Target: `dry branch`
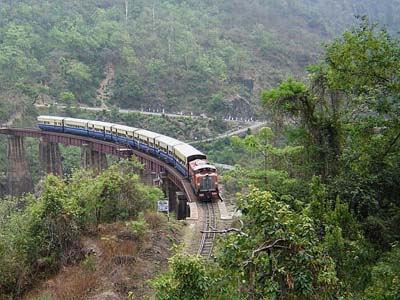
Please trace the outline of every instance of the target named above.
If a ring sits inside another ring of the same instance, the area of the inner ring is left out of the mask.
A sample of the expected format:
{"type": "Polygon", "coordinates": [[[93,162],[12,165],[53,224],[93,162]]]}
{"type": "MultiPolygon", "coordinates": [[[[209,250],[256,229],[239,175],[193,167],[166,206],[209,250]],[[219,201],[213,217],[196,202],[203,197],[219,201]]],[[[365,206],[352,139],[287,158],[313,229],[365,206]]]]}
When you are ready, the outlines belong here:
{"type": "Polygon", "coordinates": [[[230,232],[235,232],[240,234],[241,235],[248,237],[248,234],[239,229],[235,228],[228,228],[230,229],[218,230],[214,230],[205,231],[201,231],[201,233],[211,233],[226,234],[230,232]]]}
{"type": "Polygon", "coordinates": [[[283,239],[276,239],[278,240],[264,242],[260,247],[254,250],[253,251],[250,259],[249,259],[244,262],[244,266],[246,266],[252,262],[252,259],[261,253],[261,252],[268,251],[274,248],[286,249],[290,249],[290,247],[282,245],[278,245],[278,243],[283,242],[287,242],[287,240],[283,239]]]}
{"type": "Polygon", "coordinates": [[[241,224],[241,228],[240,229],[234,228],[230,228],[222,230],[218,230],[210,226],[210,228],[213,230],[203,231],[199,231],[202,233],[211,233],[222,234],[226,234],[230,232],[235,232],[240,234],[241,235],[248,237],[248,234],[246,233],[242,230],[244,226],[243,221],[241,220],[239,220],[241,224]]]}

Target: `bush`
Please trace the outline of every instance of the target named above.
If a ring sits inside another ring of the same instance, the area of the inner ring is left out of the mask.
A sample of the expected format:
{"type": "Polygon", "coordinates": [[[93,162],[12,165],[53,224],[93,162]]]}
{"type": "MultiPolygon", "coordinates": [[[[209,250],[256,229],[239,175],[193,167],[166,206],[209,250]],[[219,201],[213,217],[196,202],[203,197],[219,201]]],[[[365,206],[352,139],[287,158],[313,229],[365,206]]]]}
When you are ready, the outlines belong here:
{"type": "Polygon", "coordinates": [[[384,255],[377,264],[373,267],[371,272],[372,278],[370,286],[365,290],[364,294],[362,299],[375,299],[396,300],[400,299],[400,267],[399,263],[400,259],[400,248],[396,245],[394,245],[392,251],[384,255]]]}
{"type": "Polygon", "coordinates": [[[56,298],[52,296],[48,295],[44,295],[46,296],[39,296],[27,299],[28,300],[56,300],[56,298]]]}
{"type": "MultiPolygon", "coordinates": [[[[118,163],[97,177],[90,173],[82,171],[75,171],[69,179],[68,183],[53,175],[49,175],[44,182],[42,195],[38,196],[30,195],[21,201],[12,199],[0,201],[0,300],[5,295],[13,297],[22,293],[31,284],[33,280],[57,271],[61,264],[74,263],[82,258],[79,250],[80,233],[99,223],[131,218],[139,214],[138,219],[127,224],[133,233],[141,239],[147,232],[149,227],[141,211],[154,206],[155,201],[160,198],[161,190],[142,185],[136,172],[139,168],[138,162],[131,160],[118,163]]],[[[83,263],[89,271],[94,269],[93,258],[87,258],[83,263]]],[[[89,273],[87,277],[88,284],[95,284],[95,278],[89,273]]],[[[150,216],[152,227],[159,223],[156,218],[150,216]]]]}
{"type": "Polygon", "coordinates": [[[160,227],[164,222],[165,224],[166,219],[164,215],[165,214],[160,214],[149,212],[144,216],[147,223],[151,229],[156,229],[160,227]]]}
{"type": "Polygon", "coordinates": [[[82,266],[88,271],[93,272],[96,270],[96,257],[94,255],[90,255],[85,258],[86,259],[82,262],[82,266]]]}
{"type": "Polygon", "coordinates": [[[130,230],[136,237],[140,238],[144,237],[147,233],[148,231],[148,227],[149,227],[144,217],[143,213],[140,213],[137,219],[138,220],[127,222],[126,224],[127,226],[130,230]]]}

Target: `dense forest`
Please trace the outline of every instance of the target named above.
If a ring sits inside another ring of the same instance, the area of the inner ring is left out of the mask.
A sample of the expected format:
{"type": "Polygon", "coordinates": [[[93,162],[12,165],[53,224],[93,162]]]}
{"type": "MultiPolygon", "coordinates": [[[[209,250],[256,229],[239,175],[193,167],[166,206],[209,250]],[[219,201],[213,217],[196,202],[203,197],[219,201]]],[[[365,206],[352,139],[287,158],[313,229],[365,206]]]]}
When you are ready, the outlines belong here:
{"type": "Polygon", "coordinates": [[[400,62],[399,41],[364,17],[359,19],[359,24],[325,47],[324,59],[318,64],[308,67],[308,80],[301,82],[290,77],[272,89],[263,91],[262,99],[265,110],[273,113],[273,128],[265,127],[258,133],[242,139],[235,138],[228,143],[233,149],[238,168],[224,175],[225,188],[239,192],[238,208],[242,216],[236,227],[221,231],[220,247],[213,262],[205,266],[197,258],[178,253],[171,261],[171,271],[154,281],[160,299],[227,299],[232,297],[242,299],[400,299],[399,281],[400,275],[399,250],[400,184],[399,72],[400,62]]]}
{"type": "Polygon", "coordinates": [[[100,105],[96,92],[102,79],[112,72],[113,79],[109,86],[113,93],[104,101],[121,107],[158,108],[173,111],[181,110],[247,117],[258,115],[259,96],[262,89],[270,88],[291,74],[302,77],[307,65],[315,62],[322,49],[321,43],[341,33],[345,27],[354,22],[353,14],[367,15],[394,30],[398,28],[399,22],[397,17],[400,7],[398,1],[382,1],[378,4],[356,0],[335,2],[325,1],[278,1],[272,0],[242,1],[178,1],[174,0],[156,1],[133,0],[45,1],[19,1],[3,1],[0,8],[0,56],[2,113],[1,120],[6,120],[9,113],[36,101],[93,105],[100,105]]]}
{"type": "MultiPolygon", "coordinates": [[[[221,172],[224,188],[234,199],[240,217],[220,235],[213,260],[205,262],[178,249],[170,261],[170,271],[151,281],[157,300],[206,299],[363,299],[400,300],[400,280],[400,52],[398,36],[400,1],[389,1],[263,0],[246,1],[144,0],[3,1],[0,5],[0,119],[3,123],[15,116],[17,125],[32,126],[38,111],[33,104],[45,102],[47,114],[58,114],[56,103],[68,106],[62,114],[138,125],[183,139],[192,139],[229,129],[220,117],[234,116],[269,120],[269,126],[242,138],[236,137],[198,145],[213,161],[235,165],[235,170],[221,172]],[[215,117],[210,119],[190,119],[146,118],[138,114],[118,114],[118,108],[157,109],[203,113],[215,117]],[[104,106],[112,109],[89,114],[75,106],[104,106]],[[109,77],[107,97],[99,98],[98,87],[109,77]]],[[[100,223],[125,222],[127,228],[136,234],[144,234],[147,225],[142,213],[152,209],[161,196],[159,190],[141,184],[138,176],[141,166],[134,160],[120,162],[99,175],[76,169],[77,149],[63,151],[66,176],[63,180],[51,175],[37,185],[35,193],[18,199],[8,198],[0,200],[0,299],[14,299],[30,289],[31,284],[56,273],[64,264],[86,264],[78,250],[81,234],[92,234],[100,223]]],[[[27,140],[32,165],[37,154],[34,142],[27,140]]],[[[124,298],[137,299],[124,290],[124,298]]],[[[6,165],[6,158],[0,155],[0,165],[6,165]]],[[[5,152],[6,142],[0,145],[5,152]]]]}

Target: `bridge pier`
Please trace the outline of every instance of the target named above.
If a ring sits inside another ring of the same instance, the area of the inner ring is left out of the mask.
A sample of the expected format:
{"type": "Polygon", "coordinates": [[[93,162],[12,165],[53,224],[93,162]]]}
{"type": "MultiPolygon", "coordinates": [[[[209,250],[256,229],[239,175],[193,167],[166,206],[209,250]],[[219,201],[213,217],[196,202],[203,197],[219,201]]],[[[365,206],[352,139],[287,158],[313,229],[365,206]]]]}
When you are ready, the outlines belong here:
{"type": "Polygon", "coordinates": [[[158,164],[157,164],[150,160],[145,159],[144,157],[140,157],[136,156],[139,162],[143,164],[143,168],[144,169],[140,170],[140,174],[141,182],[145,184],[153,186],[158,185],[158,184],[160,177],[164,171],[164,169],[158,164]]]}
{"type": "Polygon", "coordinates": [[[81,167],[87,170],[89,169],[92,170],[95,174],[99,174],[100,173],[106,169],[108,165],[107,163],[107,159],[105,154],[95,150],[92,150],[89,146],[89,144],[84,144],[81,148],[81,167]]]}
{"type": "Polygon", "coordinates": [[[166,177],[162,178],[163,182],[162,188],[164,192],[168,198],[169,202],[169,211],[175,213],[177,219],[180,220],[184,219],[190,215],[189,209],[188,208],[187,201],[188,201],[185,193],[181,192],[177,186],[170,180],[166,177]]]}
{"type": "MultiPolygon", "coordinates": [[[[177,197],[176,195],[179,190],[173,182],[168,179],[166,179],[165,182],[165,192],[168,198],[169,202],[169,208],[170,212],[177,212],[177,197]]],[[[177,214],[176,215],[178,218],[177,214]]]]}
{"type": "Polygon", "coordinates": [[[41,174],[42,176],[51,173],[60,177],[62,177],[62,169],[61,154],[59,146],[57,143],[40,140],[39,146],[40,166],[41,174]]]}
{"type": "Polygon", "coordinates": [[[23,137],[15,136],[8,136],[8,150],[7,155],[8,159],[7,176],[7,184],[6,191],[8,195],[15,196],[20,196],[24,193],[33,192],[33,184],[31,174],[29,170],[28,165],[26,158],[26,152],[23,137]]]}
{"type": "Polygon", "coordinates": [[[176,193],[176,204],[177,202],[176,211],[175,209],[177,218],[179,220],[185,219],[190,216],[190,211],[189,207],[187,203],[188,201],[186,196],[185,193],[179,191],[177,192],[176,193]]]}
{"type": "Polygon", "coordinates": [[[140,170],[139,175],[140,175],[141,183],[145,184],[146,185],[150,185],[152,186],[154,182],[155,177],[155,173],[150,171],[146,169],[142,169],[144,170],[140,170]]]}

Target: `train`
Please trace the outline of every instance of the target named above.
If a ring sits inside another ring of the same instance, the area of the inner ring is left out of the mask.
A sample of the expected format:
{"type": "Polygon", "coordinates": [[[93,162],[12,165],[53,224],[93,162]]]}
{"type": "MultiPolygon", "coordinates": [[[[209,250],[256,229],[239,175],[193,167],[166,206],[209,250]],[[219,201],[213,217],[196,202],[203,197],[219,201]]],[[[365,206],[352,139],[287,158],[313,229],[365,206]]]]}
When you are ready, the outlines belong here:
{"type": "Polygon", "coordinates": [[[37,117],[37,124],[40,129],[44,131],[49,131],[79,135],[126,145],[133,149],[147,153],[164,161],[179,171],[190,183],[197,198],[201,201],[205,201],[215,199],[219,197],[218,182],[218,176],[216,168],[208,162],[207,156],[192,146],[174,138],[147,130],[118,124],[94,120],[79,119],[75,118],[42,115],[37,117]]]}

